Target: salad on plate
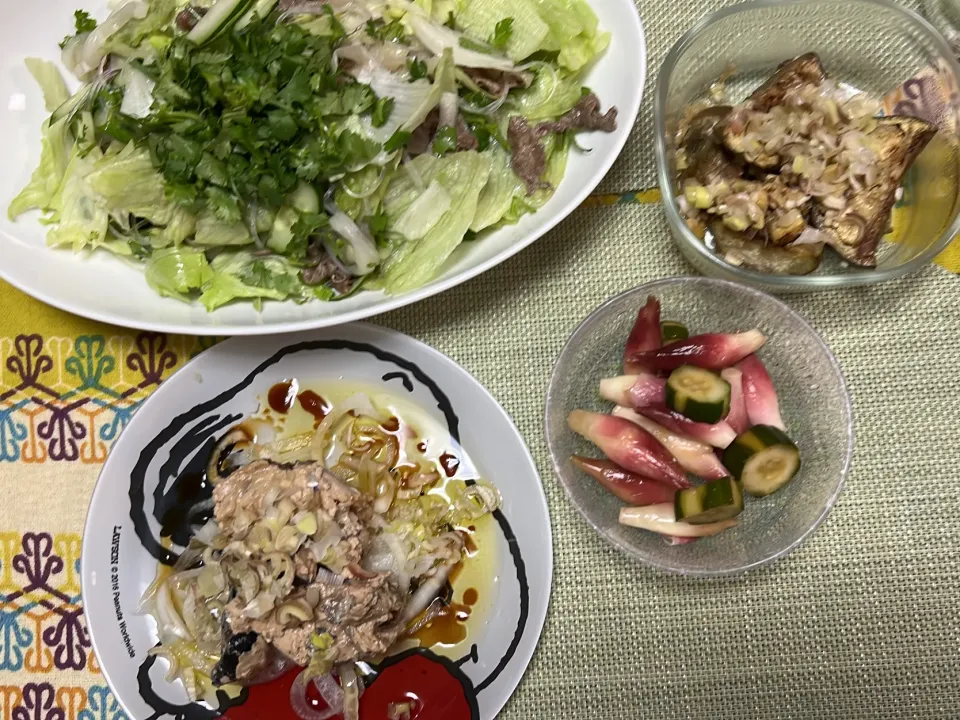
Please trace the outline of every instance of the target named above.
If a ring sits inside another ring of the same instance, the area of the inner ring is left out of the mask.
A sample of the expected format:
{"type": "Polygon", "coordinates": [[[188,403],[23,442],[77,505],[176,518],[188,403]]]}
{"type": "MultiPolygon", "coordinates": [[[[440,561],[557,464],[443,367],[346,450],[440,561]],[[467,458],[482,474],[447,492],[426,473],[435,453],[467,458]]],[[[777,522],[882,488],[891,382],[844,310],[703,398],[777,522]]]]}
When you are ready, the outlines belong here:
{"type": "Polygon", "coordinates": [[[459,245],[541,208],[561,180],[578,131],[614,131],[617,109],[606,109],[584,83],[585,72],[610,41],[585,0],[192,0],[128,0],[112,3],[112,13],[100,23],[80,9],[75,13],[76,33],[61,42],[63,63],[81,83],[72,94],[55,63],[29,58],[26,66],[42,87],[49,117],[43,124],[41,162],[26,187],[9,205],[10,218],[40,209],[50,246],[81,251],[109,251],[136,264],[159,295],[201,303],[210,311],[233,301],[332,301],[364,289],[400,294],[428,283],[459,245]]]}

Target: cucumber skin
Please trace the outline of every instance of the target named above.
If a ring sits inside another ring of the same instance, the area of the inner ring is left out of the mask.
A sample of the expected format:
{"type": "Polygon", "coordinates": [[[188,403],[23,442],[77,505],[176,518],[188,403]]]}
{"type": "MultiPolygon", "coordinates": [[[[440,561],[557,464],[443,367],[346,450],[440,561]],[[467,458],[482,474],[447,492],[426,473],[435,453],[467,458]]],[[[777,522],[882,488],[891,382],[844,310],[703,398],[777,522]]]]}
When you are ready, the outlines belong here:
{"type": "MultiPolygon", "coordinates": [[[[239,0],[236,5],[223,20],[220,25],[207,35],[203,36],[197,36],[191,40],[197,46],[203,46],[220,37],[232,28],[254,5],[256,0],[239,0]]],[[[188,39],[190,39],[190,34],[187,35],[188,39]]],[[[216,6],[216,2],[211,10],[216,6]]]]}
{"type": "MultiPolygon", "coordinates": [[[[688,397],[682,407],[678,401],[677,392],[672,386],[669,379],[666,384],[666,394],[665,401],[668,408],[694,421],[709,424],[714,424],[720,421],[729,414],[731,390],[729,383],[711,371],[704,371],[716,376],[717,380],[725,385],[727,389],[725,400],[718,408],[717,403],[703,403],[688,397]]],[[[681,371],[686,366],[682,366],[673,372],[681,371]]]]}
{"type": "Polygon", "coordinates": [[[665,345],[681,340],[689,339],[689,330],[681,323],[673,321],[665,321],[661,323],[661,336],[662,344],[665,345]]]}
{"type": "MultiPolygon", "coordinates": [[[[768,448],[776,446],[789,446],[797,453],[798,461],[797,469],[793,476],[781,485],[778,490],[788,483],[799,472],[801,461],[796,444],[782,431],[778,428],[766,425],[757,425],[740,434],[725,450],[723,456],[723,464],[731,472],[734,477],[742,483],[743,468],[752,456],[768,448]]],[[[758,497],[764,495],[757,495],[747,490],[749,494],[758,497]]]]}
{"type": "Polygon", "coordinates": [[[706,483],[695,487],[676,491],[674,502],[675,519],[692,524],[708,524],[735,517],[743,511],[743,493],[742,484],[731,476],[706,483]],[[703,515],[714,511],[722,507],[732,507],[737,511],[721,519],[715,517],[697,518],[703,515]],[[692,496],[699,507],[697,512],[686,513],[684,507],[684,500],[692,496]]]}

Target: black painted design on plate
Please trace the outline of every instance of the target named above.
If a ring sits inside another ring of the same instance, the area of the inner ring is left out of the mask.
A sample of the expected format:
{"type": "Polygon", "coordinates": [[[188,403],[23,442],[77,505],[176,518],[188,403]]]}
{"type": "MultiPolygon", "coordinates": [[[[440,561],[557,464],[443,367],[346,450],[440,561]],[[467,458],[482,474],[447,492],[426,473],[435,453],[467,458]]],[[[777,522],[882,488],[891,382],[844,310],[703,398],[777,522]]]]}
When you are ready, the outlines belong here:
{"type": "Polygon", "coordinates": [[[383,375],[381,379],[385,382],[395,379],[400,379],[405,389],[410,393],[414,392],[414,387],[412,382],[407,374],[402,372],[391,372],[383,375]]]}
{"type": "Polygon", "coordinates": [[[469,661],[475,663],[479,663],[478,646],[474,643],[471,648],[469,653],[455,662],[458,667],[461,667],[469,661]]]}
{"type": "Polygon", "coordinates": [[[525,565],[516,537],[510,525],[502,511],[498,509],[494,512],[494,516],[498,523],[508,544],[515,565],[519,587],[520,601],[520,612],[516,629],[511,643],[498,664],[490,674],[475,687],[478,694],[495,681],[503,671],[516,653],[525,630],[529,614],[530,593],[525,565]]]}

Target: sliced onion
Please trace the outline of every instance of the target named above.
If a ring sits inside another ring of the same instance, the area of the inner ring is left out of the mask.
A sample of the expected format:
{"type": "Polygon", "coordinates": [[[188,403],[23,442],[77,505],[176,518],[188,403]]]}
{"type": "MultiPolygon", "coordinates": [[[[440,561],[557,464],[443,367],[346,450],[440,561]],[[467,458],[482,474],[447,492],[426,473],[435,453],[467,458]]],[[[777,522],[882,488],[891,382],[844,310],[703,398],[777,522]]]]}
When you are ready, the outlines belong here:
{"type": "Polygon", "coordinates": [[[147,653],[149,656],[153,656],[165,659],[168,663],[169,667],[164,676],[164,680],[169,683],[177,679],[179,674],[180,668],[179,663],[174,653],[162,645],[160,645],[149,649],[147,653]]]}
{"type": "Polygon", "coordinates": [[[430,605],[443,588],[454,566],[453,562],[439,567],[434,575],[423,582],[413,595],[409,598],[400,618],[403,623],[408,623],[430,605]]]}
{"type": "Polygon", "coordinates": [[[410,636],[414,635],[431,622],[443,612],[445,605],[443,601],[439,598],[434,598],[426,609],[422,618],[412,625],[406,631],[406,635],[410,636]]]}
{"type": "Polygon", "coordinates": [[[326,720],[342,713],[343,707],[343,695],[339,686],[329,673],[315,678],[311,681],[329,707],[324,710],[317,710],[312,707],[306,697],[307,686],[310,681],[305,677],[306,669],[297,676],[292,685],[290,692],[290,702],[293,710],[303,720],[326,720]]]}
{"type": "Polygon", "coordinates": [[[818,244],[828,242],[832,238],[826,233],[813,227],[807,226],[796,240],[790,246],[797,245],[818,244]]]}
{"type": "Polygon", "coordinates": [[[205,545],[211,545],[219,531],[219,527],[215,518],[212,518],[194,532],[193,539],[205,545]]]}
{"type": "Polygon", "coordinates": [[[320,583],[337,586],[341,586],[345,584],[345,578],[341,575],[330,570],[322,565],[318,567],[315,580],[320,583]]]}
{"type": "Polygon", "coordinates": [[[129,0],[114,11],[85,38],[82,47],[75,48],[75,57],[76,65],[70,68],[78,77],[83,78],[96,70],[100,65],[104,57],[103,47],[107,40],[132,20],[146,18],[150,8],[147,3],[142,0],[129,0]]]}
{"type": "Polygon", "coordinates": [[[326,2],[303,2],[303,3],[293,6],[284,11],[278,18],[279,23],[285,22],[297,16],[304,15],[318,16],[326,14],[326,2]]]}
{"type": "Polygon", "coordinates": [[[362,200],[370,197],[378,191],[386,173],[386,169],[381,166],[377,181],[371,184],[370,189],[362,193],[357,193],[350,188],[347,182],[341,182],[340,186],[346,195],[355,199],[362,200]]]}
{"type": "Polygon", "coordinates": [[[351,268],[356,275],[365,275],[372,271],[380,263],[380,255],[373,240],[345,213],[339,210],[330,217],[330,228],[348,242],[352,251],[351,268]]]}
{"type": "Polygon", "coordinates": [[[514,70],[517,66],[506,57],[498,54],[477,52],[463,47],[460,43],[463,34],[434,22],[428,18],[418,8],[407,15],[411,28],[419,41],[425,48],[435,55],[441,55],[445,49],[452,49],[453,61],[456,66],[501,70],[514,70]]]}
{"type": "Polygon", "coordinates": [[[267,684],[281,677],[291,670],[297,664],[279,651],[274,650],[272,654],[270,662],[257,672],[253,679],[246,681],[246,684],[267,684]]]}
{"type": "Polygon", "coordinates": [[[416,170],[415,165],[409,157],[405,155],[403,165],[404,168],[410,176],[411,180],[418,191],[422,192],[426,187],[421,174],[416,170]]]}
{"type": "Polygon", "coordinates": [[[439,122],[438,127],[455,127],[456,125],[458,106],[458,94],[455,92],[444,92],[441,96],[439,106],[439,122]]]}
{"type": "Polygon", "coordinates": [[[345,664],[340,666],[339,672],[343,694],[343,720],[359,720],[359,704],[360,692],[359,681],[355,670],[352,664],[345,664]]]}
{"type": "Polygon", "coordinates": [[[120,111],[124,115],[140,119],[147,117],[150,113],[154,99],[153,94],[156,83],[151,79],[128,64],[121,72],[118,82],[125,86],[120,111]]]}
{"type": "Polygon", "coordinates": [[[473,105],[462,99],[459,100],[459,107],[466,112],[487,116],[493,115],[501,108],[507,99],[509,91],[505,85],[501,92],[500,96],[492,102],[485,106],[479,107],[473,105]]]}
{"type": "Polygon", "coordinates": [[[161,636],[174,636],[181,639],[190,640],[192,636],[179,613],[173,601],[171,589],[168,582],[164,582],[158,587],[155,602],[156,615],[158,620],[158,630],[161,636]]]}
{"type": "Polygon", "coordinates": [[[846,208],[847,204],[846,200],[844,198],[834,195],[827,195],[821,198],[821,203],[826,207],[833,210],[842,210],[846,208]]]}

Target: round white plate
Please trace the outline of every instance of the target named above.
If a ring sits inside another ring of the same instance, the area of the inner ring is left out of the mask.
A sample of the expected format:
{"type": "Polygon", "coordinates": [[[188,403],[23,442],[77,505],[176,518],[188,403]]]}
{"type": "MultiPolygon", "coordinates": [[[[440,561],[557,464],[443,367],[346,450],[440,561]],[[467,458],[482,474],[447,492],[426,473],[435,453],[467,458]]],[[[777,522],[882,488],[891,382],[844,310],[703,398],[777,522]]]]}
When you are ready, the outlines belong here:
{"type": "MultiPolygon", "coordinates": [[[[6,216],[6,207],[28,181],[39,160],[41,125],[46,117],[41,93],[22,62],[27,55],[57,60],[59,41],[71,32],[76,0],[36,0],[8,4],[0,34],[0,138],[0,209],[0,277],[41,301],[76,314],[117,325],[172,333],[238,335],[289,332],[344,323],[376,315],[442,292],[479,274],[519,252],[570,214],[599,183],[623,148],[638,113],[645,79],[645,38],[633,0],[591,0],[602,29],[612,33],[610,48],[592,69],[586,81],[606,107],[618,107],[618,128],[613,134],[592,133],[579,136],[578,142],[592,153],[572,153],[564,179],[549,202],[536,213],[475,242],[464,243],[450,259],[441,275],[425,287],[397,297],[369,290],[335,303],[266,302],[261,313],[249,303],[232,304],[208,314],[202,306],[159,297],[145,282],[141,270],[106,253],[78,256],[67,250],[49,250],[45,244],[46,229],[34,213],[11,223],[6,216]]],[[[97,0],[86,8],[101,18],[107,13],[106,0],[97,0]]]]}
{"type": "Polygon", "coordinates": [[[93,493],[83,538],[81,573],[84,606],[93,646],[104,674],[131,720],[196,720],[215,717],[207,707],[189,703],[181,684],[164,682],[166,663],[146,654],[158,642],[153,618],[136,613],[139,600],[156,575],[160,558],[175,559],[159,544],[158,502],[173,492],[172,483],[186,467],[203,467],[214,438],[258,408],[258,401],[274,383],[290,377],[317,384],[333,380],[378,385],[408,399],[444,426],[477,466],[481,476],[497,484],[504,501],[496,516],[496,572],[479,632],[472,630],[461,656],[447,659],[419,649],[419,662],[425,658],[441,666],[472,705],[470,716],[448,720],[492,720],[514,691],[534,652],[546,616],[552,575],[552,544],[548,511],[538,472],[516,427],[494,398],[471,376],[444,355],[405,335],[363,323],[283,337],[229,340],[200,355],[163,384],[139,410],[113,448],[93,493]]]}

